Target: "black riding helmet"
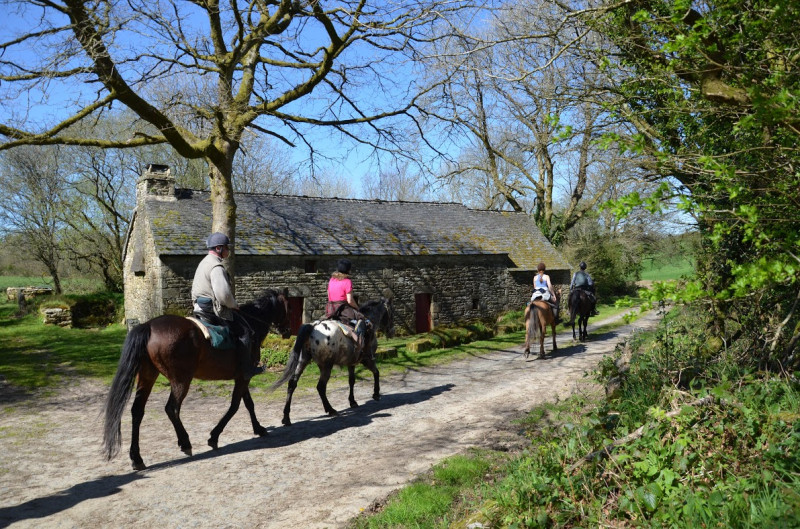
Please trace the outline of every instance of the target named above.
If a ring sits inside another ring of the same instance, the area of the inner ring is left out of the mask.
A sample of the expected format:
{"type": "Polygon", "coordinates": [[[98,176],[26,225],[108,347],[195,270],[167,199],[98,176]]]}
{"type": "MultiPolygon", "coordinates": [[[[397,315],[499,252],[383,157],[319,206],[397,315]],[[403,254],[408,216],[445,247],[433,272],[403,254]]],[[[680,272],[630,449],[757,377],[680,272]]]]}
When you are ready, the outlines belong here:
{"type": "Polygon", "coordinates": [[[587,267],[586,263],[582,261],[579,263],[579,267],[581,270],[585,270],[587,267]]]}
{"type": "Polygon", "coordinates": [[[338,261],[337,266],[337,271],[343,274],[349,274],[351,267],[351,263],[349,259],[343,258],[338,261]]]}

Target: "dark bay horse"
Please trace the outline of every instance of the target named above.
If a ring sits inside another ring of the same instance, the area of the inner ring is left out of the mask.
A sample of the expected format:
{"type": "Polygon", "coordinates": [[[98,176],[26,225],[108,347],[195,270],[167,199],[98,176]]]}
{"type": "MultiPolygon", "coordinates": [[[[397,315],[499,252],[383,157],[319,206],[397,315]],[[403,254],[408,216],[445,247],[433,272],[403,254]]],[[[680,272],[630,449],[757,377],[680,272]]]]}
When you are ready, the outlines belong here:
{"type": "Polygon", "coordinates": [[[335,320],[325,320],[302,325],[298,331],[296,342],[282,376],[270,387],[271,391],[288,381],[288,388],[282,423],[287,426],[291,425],[290,412],[292,396],[300,377],[305,369],[312,360],[320,367],[320,377],[316,387],[321,399],[325,413],[333,417],[339,413],[330,405],[326,395],[327,384],[334,365],[347,366],[349,381],[349,403],[351,408],[359,406],[354,398],[355,367],[360,363],[372,372],[374,380],[373,399],[380,400],[379,372],[377,368],[375,354],[377,347],[377,331],[380,330],[388,336],[394,336],[394,328],[390,302],[383,299],[377,302],[370,301],[360,306],[358,310],[374,323],[368,327],[364,335],[364,345],[360,354],[353,339],[341,329],[340,324],[335,320]]]}
{"type": "Polygon", "coordinates": [[[573,340],[576,338],[575,327],[576,315],[578,319],[578,336],[581,342],[589,338],[587,329],[588,321],[592,311],[592,301],[588,293],[581,289],[575,289],[570,292],[569,300],[570,320],[572,327],[573,340]]]}
{"type": "Polygon", "coordinates": [[[538,339],[540,345],[539,358],[545,358],[544,339],[546,335],[546,326],[550,325],[553,335],[553,352],[557,351],[556,336],[556,323],[552,308],[548,302],[537,300],[531,303],[525,310],[524,320],[526,329],[525,354],[526,359],[530,353],[530,349],[531,339],[535,340],[538,339]]]}
{"type": "MultiPolygon", "coordinates": [[[[109,460],[118,454],[121,444],[121,416],[132,391],[136,377],[136,392],[132,407],[132,432],[130,456],[134,470],[144,470],[145,466],[139,451],[139,430],[148,397],[159,374],[163,374],[170,382],[171,389],[165,410],[176,432],[180,449],[188,455],[192,455],[192,446],[180,418],[180,409],[193,378],[205,380],[235,380],[229,409],[211,432],[208,444],[216,450],[220,433],[236,412],[242,399],[249,413],[254,433],[260,436],[266,435],[266,428],[260,425],[255,415],[253,401],[249,391],[249,382],[244,379],[235,349],[225,350],[213,349],[196,324],[182,316],[162,315],[133,328],[126,337],[118,367],[105,403],[103,449],[105,456],[109,460]]],[[[280,293],[270,289],[255,301],[240,307],[240,313],[254,331],[251,353],[253,365],[259,361],[260,345],[274,323],[284,337],[289,338],[288,291],[280,293]]]]}

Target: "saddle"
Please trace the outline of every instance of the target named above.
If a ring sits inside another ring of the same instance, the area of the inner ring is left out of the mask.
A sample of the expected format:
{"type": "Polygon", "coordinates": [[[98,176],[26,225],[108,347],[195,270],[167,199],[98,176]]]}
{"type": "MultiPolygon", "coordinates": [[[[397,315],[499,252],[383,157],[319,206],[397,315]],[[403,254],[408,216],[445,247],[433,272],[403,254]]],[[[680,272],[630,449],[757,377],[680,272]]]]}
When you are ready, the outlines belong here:
{"type": "Polygon", "coordinates": [[[216,325],[212,323],[200,313],[195,312],[193,317],[186,317],[200,329],[204,336],[210,343],[213,348],[224,349],[230,349],[234,348],[236,344],[229,327],[221,325],[216,325]]]}
{"type": "MultiPolygon", "coordinates": [[[[346,324],[338,319],[331,318],[326,320],[336,324],[342,333],[353,341],[356,347],[356,352],[360,355],[364,347],[363,333],[360,334],[357,332],[358,328],[359,320],[350,320],[350,325],[346,324]]],[[[360,320],[360,324],[364,325],[364,330],[371,328],[372,324],[368,319],[360,320]]],[[[313,324],[320,323],[318,321],[313,324]]]]}
{"type": "Polygon", "coordinates": [[[536,289],[533,293],[530,300],[531,303],[537,300],[548,301],[550,300],[550,293],[545,289],[536,289]]]}

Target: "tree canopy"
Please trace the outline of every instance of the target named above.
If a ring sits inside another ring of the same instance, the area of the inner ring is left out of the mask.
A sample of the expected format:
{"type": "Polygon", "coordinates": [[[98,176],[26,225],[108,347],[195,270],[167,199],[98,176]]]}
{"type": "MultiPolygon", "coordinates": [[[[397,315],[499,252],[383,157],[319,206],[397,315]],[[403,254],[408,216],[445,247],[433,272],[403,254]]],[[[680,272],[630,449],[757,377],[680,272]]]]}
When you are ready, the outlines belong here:
{"type": "Polygon", "coordinates": [[[468,4],[459,0],[337,1],[306,0],[203,2],[174,0],[121,2],[61,0],[23,0],[6,3],[14,32],[0,43],[0,100],[4,109],[0,115],[0,150],[27,144],[55,144],[121,148],[167,143],[187,159],[202,159],[208,163],[214,220],[210,229],[235,236],[235,202],[233,198],[232,167],[246,130],[259,131],[292,146],[303,145],[313,158],[318,148],[307,135],[311,127],[330,126],[345,136],[379,149],[392,149],[395,132],[387,118],[411,115],[418,96],[427,89],[410,76],[408,63],[421,45],[448,32],[443,16],[468,4]],[[119,105],[131,110],[136,118],[126,139],[108,138],[74,126],[92,122],[119,105]]]}

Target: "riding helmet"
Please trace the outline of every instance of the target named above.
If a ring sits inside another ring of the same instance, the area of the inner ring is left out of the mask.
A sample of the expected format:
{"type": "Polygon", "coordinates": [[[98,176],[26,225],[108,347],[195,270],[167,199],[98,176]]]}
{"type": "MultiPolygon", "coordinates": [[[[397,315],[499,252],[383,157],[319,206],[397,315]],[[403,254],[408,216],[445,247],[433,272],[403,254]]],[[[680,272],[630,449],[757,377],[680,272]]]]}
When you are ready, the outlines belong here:
{"type": "Polygon", "coordinates": [[[228,237],[224,234],[219,232],[214,232],[208,237],[206,245],[207,245],[207,248],[214,248],[220,246],[230,245],[230,241],[228,237]]]}
{"type": "Polygon", "coordinates": [[[579,264],[579,268],[582,270],[585,270],[587,267],[586,263],[583,261],[582,260],[579,264]]]}
{"type": "Polygon", "coordinates": [[[350,272],[351,268],[351,263],[349,259],[343,258],[338,261],[337,266],[337,271],[343,274],[347,274],[350,272]]]}

